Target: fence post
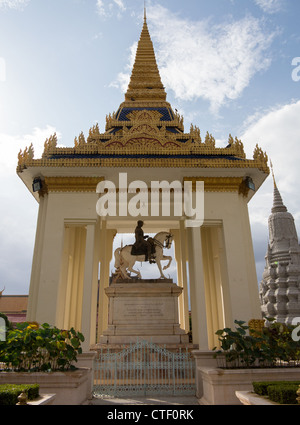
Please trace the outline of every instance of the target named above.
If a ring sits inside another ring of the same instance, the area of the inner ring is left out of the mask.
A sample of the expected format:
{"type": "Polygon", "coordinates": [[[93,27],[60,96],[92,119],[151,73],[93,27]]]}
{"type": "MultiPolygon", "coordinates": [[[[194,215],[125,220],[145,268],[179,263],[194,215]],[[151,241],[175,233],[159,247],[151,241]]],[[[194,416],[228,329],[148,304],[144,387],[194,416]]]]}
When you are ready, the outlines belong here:
{"type": "Polygon", "coordinates": [[[172,353],[172,367],[173,383],[173,395],[175,395],[175,355],[176,354],[172,353]]]}

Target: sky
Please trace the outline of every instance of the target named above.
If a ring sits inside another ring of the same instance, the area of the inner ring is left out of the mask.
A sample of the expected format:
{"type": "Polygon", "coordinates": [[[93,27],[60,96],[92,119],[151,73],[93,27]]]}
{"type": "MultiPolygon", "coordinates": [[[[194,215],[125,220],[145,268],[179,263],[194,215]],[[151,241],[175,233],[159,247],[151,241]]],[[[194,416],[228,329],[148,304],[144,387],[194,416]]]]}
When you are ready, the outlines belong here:
{"type": "MultiPolygon", "coordinates": [[[[18,152],[33,143],[36,159],[42,155],[45,139],[56,131],[59,146],[73,146],[75,137],[82,131],[87,136],[91,126],[98,122],[100,131],[104,132],[106,115],[117,110],[124,98],[143,21],[144,0],[0,0],[0,285],[0,291],[5,287],[4,295],[28,294],[38,209],[38,205],[16,174],[18,152]]],[[[229,134],[242,140],[247,156],[251,160],[256,143],[267,153],[273,164],[277,184],[285,204],[294,217],[297,229],[300,233],[300,200],[298,184],[300,157],[300,0],[146,0],[147,20],[162,80],[166,88],[168,100],[184,117],[185,132],[189,132],[191,123],[199,127],[203,136],[208,130],[215,138],[219,147],[226,146],[229,134]]],[[[248,204],[258,280],[262,278],[268,239],[268,217],[272,208],[273,184],[271,175],[248,204]]]]}

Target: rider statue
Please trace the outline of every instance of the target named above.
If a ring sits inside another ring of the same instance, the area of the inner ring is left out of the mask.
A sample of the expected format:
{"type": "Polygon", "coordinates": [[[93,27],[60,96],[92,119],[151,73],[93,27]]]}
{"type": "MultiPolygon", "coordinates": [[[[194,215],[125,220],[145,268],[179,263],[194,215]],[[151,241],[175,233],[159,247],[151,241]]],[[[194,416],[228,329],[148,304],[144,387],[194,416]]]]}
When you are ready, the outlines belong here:
{"type": "Polygon", "coordinates": [[[150,264],[151,264],[155,263],[155,259],[153,251],[154,251],[154,243],[152,238],[150,238],[147,234],[145,237],[142,227],[145,224],[141,220],[137,222],[137,226],[135,230],[135,238],[136,240],[134,246],[137,252],[141,252],[143,254],[145,253],[146,257],[146,261],[149,260],[150,264]]]}

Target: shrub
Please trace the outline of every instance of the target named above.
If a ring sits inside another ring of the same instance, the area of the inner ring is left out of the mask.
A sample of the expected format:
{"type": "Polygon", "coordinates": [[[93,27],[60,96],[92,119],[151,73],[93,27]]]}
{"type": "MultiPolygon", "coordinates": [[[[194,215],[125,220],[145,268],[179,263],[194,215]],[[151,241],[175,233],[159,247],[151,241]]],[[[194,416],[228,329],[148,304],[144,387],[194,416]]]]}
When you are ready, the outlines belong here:
{"type": "Polygon", "coordinates": [[[268,396],[268,387],[271,386],[275,386],[282,385],[280,386],[287,385],[291,385],[298,386],[297,390],[298,389],[300,385],[300,381],[290,381],[292,382],[284,381],[270,381],[266,382],[254,382],[252,383],[254,392],[258,395],[263,396],[268,396]]]}
{"type": "Polygon", "coordinates": [[[0,386],[0,405],[16,405],[18,401],[18,396],[23,392],[27,393],[28,400],[33,400],[39,397],[39,384],[21,385],[9,384],[5,384],[0,386]]]}
{"type": "Polygon", "coordinates": [[[249,334],[249,327],[244,322],[235,320],[237,326],[235,330],[229,328],[219,329],[216,333],[219,337],[221,350],[216,351],[216,356],[221,355],[225,360],[223,367],[228,368],[270,367],[274,367],[278,365],[291,366],[299,365],[300,355],[300,351],[299,344],[292,339],[292,332],[295,327],[276,323],[271,323],[260,332],[249,334]]]}
{"type": "Polygon", "coordinates": [[[10,330],[7,334],[6,341],[0,343],[0,362],[5,363],[8,368],[15,371],[42,371],[69,370],[75,368],[73,363],[77,361],[77,355],[82,353],[81,344],[84,340],[83,335],[72,328],[69,330],[61,330],[55,327],[45,324],[39,327],[34,324],[23,323],[17,325],[15,329],[10,330]]]}
{"type": "Polygon", "coordinates": [[[267,387],[268,391],[268,396],[270,400],[276,402],[280,404],[298,404],[297,399],[297,390],[299,389],[299,385],[297,384],[289,384],[287,383],[288,382],[277,385],[271,385],[267,387]]]}

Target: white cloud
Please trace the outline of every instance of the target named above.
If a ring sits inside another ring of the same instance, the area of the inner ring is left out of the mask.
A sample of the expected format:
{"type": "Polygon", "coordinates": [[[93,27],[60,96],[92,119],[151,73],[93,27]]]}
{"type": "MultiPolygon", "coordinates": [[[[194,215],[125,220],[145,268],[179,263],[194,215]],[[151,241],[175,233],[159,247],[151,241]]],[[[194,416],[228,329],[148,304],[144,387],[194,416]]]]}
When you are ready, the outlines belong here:
{"type": "Polygon", "coordinates": [[[255,0],[255,3],[260,7],[261,7],[264,12],[269,13],[275,13],[279,12],[282,8],[283,4],[283,0],[255,0]]]}
{"type": "MultiPolygon", "coordinates": [[[[300,232],[300,199],[298,183],[300,156],[299,144],[300,136],[300,101],[282,106],[280,106],[262,116],[250,125],[241,137],[249,158],[252,153],[257,142],[267,154],[273,165],[276,181],[284,202],[298,223],[298,228],[300,232]]],[[[250,203],[252,221],[258,223],[267,224],[267,219],[271,211],[273,195],[273,183],[271,177],[261,188],[250,203]]]]}
{"type": "MultiPolygon", "coordinates": [[[[0,175],[5,173],[6,175],[14,173],[17,165],[17,161],[18,153],[20,149],[24,150],[25,148],[30,146],[31,142],[33,145],[35,154],[35,158],[40,158],[43,152],[44,148],[44,142],[48,137],[56,132],[56,129],[52,126],[48,125],[44,128],[34,128],[31,134],[19,135],[14,135],[0,134],[0,149],[2,153],[0,160],[0,175]]],[[[61,134],[57,133],[59,139],[61,134]]]]}
{"type": "Polygon", "coordinates": [[[300,139],[300,100],[289,104],[277,107],[267,113],[251,125],[245,132],[243,136],[244,144],[253,144],[258,142],[264,150],[266,150],[275,168],[276,177],[280,182],[281,189],[291,194],[296,188],[295,184],[297,180],[298,170],[300,159],[299,141],[300,139]]]}
{"type": "Polygon", "coordinates": [[[119,7],[121,11],[125,11],[126,9],[125,5],[124,4],[123,0],[114,0],[114,3],[119,7]]]}
{"type": "Polygon", "coordinates": [[[27,5],[30,1],[31,0],[0,0],[0,10],[3,9],[8,9],[23,10],[27,5]]]}
{"type": "MultiPolygon", "coordinates": [[[[162,79],[167,88],[172,90],[178,99],[190,101],[202,98],[209,102],[212,110],[216,111],[229,100],[236,99],[242,95],[243,91],[249,84],[255,74],[268,68],[271,62],[266,54],[275,34],[268,34],[263,30],[261,21],[251,16],[237,21],[232,21],[217,25],[213,25],[207,21],[190,21],[173,14],[167,9],[158,5],[147,10],[150,32],[154,42],[159,67],[162,79]]],[[[126,73],[119,74],[119,87],[124,90],[124,84],[126,73]]]]}
{"type": "Polygon", "coordinates": [[[97,0],[97,1],[96,5],[98,14],[103,17],[108,17],[113,15],[114,11],[114,6],[118,7],[117,8],[117,13],[120,17],[120,13],[126,11],[126,8],[123,0],[111,0],[113,1],[105,0],[97,0]]]}

